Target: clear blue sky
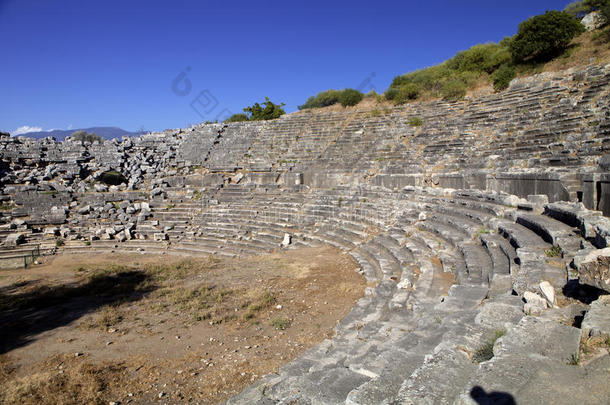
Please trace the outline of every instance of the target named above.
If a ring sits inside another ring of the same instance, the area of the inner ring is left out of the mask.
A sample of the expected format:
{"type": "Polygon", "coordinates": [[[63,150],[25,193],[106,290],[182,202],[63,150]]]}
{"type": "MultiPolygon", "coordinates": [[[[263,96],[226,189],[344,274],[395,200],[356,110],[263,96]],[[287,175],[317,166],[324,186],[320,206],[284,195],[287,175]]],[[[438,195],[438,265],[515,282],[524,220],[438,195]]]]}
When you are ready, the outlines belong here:
{"type": "Polygon", "coordinates": [[[496,41],[516,33],[518,22],[550,9],[563,9],[570,0],[454,1],[313,1],[301,2],[279,1],[169,1],[13,0],[0,0],[0,130],[12,131],[23,126],[64,129],[97,126],[119,126],[128,130],[177,128],[215,118],[219,113],[240,112],[243,107],[268,96],[275,102],[285,102],[287,112],[293,111],[309,96],[330,88],[358,87],[365,82],[364,92],[372,86],[382,93],[396,75],[438,63],[477,43],[496,41]],[[183,71],[192,86],[189,93],[184,81],[177,82],[176,92],[172,90],[172,82],[183,71]],[[198,97],[197,111],[190,105],[198,97]]]}

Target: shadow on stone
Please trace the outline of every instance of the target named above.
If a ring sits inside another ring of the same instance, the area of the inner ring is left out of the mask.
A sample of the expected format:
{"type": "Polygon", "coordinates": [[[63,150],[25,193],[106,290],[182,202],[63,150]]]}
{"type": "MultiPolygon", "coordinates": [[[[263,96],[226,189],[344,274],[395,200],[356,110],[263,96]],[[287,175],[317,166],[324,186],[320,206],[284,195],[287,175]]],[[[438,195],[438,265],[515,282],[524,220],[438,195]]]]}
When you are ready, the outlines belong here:
{"type": "Polygon", "coordinates": [[[508,393],[495,391],[487,393],[481,386],[476,386],[471,389],[470,394],[471,398],[479,405],[516,405],[516,401],[512,395],[508,393]]]}
{"type": "Polygon", "coordinates": [[[15,348],[25,345],[34,340],[38,334],[69,324],[87,314],[95,311],[103,306],[135,301],[139,300],[156,288],[146,273],[138,271],[123,271],[112,274],[100,274],[91,276],[86,283],[52,286],[38,285],[34,282],[20,282],[0,289],[0,354],[8,352],[15,348]]]}
{"type": "Polygon", "coordinates": [[[580,284],[578,280],[569,280],[563,288],[563,295],[569,298],[572,298],[581,302],[588,305],[599,298],[599,296],[607,294],[605,291],[590,285],[580,284]]]}

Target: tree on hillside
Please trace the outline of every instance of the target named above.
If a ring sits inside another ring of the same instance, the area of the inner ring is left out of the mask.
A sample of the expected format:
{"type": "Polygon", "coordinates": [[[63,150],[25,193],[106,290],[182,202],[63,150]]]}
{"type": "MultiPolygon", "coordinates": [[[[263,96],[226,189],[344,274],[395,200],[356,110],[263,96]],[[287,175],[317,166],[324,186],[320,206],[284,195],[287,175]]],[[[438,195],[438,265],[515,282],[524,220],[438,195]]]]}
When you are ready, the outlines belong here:
{"type": "Polygon", "coordinates": [[[353,89],[346,89],[341,92],[339,97],[339,101],[344,107],[357,105],[364,97],[363,93],[357,90],[353,89]]]}
{"type": "Polygon", "coordinates": [[[247,107],[242,110],[248,115],[249,120],[255,121],[262,120],[267,120],[279,118],[281,115],[286,114],[282,107],[284,107],[285,103],[276,104],[270,101],[268,97],[265,97],[265,102],[262,103],[262,105],[257,102],[252,106],[247,107]]]}
{"type": "Polygon", "coordinates": [[[285,103],[276,104],[270,101],[268,97],[265,97],[265,101],[261,104],[257,103],[243,109],[244,113],[233,114],[223,122],[239,122],[250,121],[269,120],[278,118],[285,113],[284,109],[285,103]]]}
{"type": "Polygon", "coordinates": [[[585,29],[579,21],[567,13],[558,11],[547,11],[546,13],[531,18],[521,23],[518,32],[510,44],[510,50],[515,62],[522,62],[526,60],[532,60],[547,61],[558,55],[566,49],[572,39],[577,35],[585,31],[585,29]]]}
{"type": "Polygon", "coordinates": [[[76,131],[69,136],[73,140],[84,142],[88,142],[92,143],[97,142],[103,143],[104,142],[104,138],[94,133],[87,133],[86,131],[80,130],[81,131],[76,131]]]}
{"type": "Polygon", "coordinates": [[[564,11],[572,16],[577,18],[581,18],[587,14],[593,11],[599,11],[606,20],[606,25],[610,23],[610,0],[578,0],[571,3],[566,7],[564,11]]]}

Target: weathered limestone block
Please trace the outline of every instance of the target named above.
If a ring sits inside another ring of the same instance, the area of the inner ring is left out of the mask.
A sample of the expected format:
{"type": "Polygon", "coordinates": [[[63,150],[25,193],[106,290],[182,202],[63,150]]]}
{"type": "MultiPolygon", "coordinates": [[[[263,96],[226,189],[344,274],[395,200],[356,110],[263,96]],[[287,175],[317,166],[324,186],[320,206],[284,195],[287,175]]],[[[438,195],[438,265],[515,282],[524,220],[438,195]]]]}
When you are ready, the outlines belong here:
{"type": "Polygon", "coordinates": [[[542,313],[547,307],[547,303],[546,299],[541,297],[537,294],[529,291],[526,291],[523,296],[526,302],[524,305],[524,312],[529,315],[538,315],[542,313]]]}
{"type": "Polygon", "coordinates": [[[610,248],[606,248],[587,252],[583,252],[583,254],[575,256],[573,262],[578,271],[580,283],[590,285],[606,291],[610,293],[610,248]]]}
{"type": "Polygon", "coordinates": [[[4,243],[5,246],[14,247],[25,242],[25,237],[23,234],[19,233],[14,233],[8,235],[5,240],[4,243]]]}
{"type": "Polygon", "coordinates": [[[588,31],[592,31],[597,29],[601,27],[606,22],[604,17],[600,11],[595,11],[588,14],[582,18],[581,22],[588,31]]]}
{"type": "Polygon", "coordinates": [[[610,295],[604,295],[606,296],[601,296],[591,304],[589,311],[586,313],[581,326],[583,336],[599,336],[610,337],[610,295]]]}
{"type": "Polygon", "coordinates": [[[153,236],[154,241],[164,241],[168,240],[168,235],[165,233],[154,233],[153,236]]]}

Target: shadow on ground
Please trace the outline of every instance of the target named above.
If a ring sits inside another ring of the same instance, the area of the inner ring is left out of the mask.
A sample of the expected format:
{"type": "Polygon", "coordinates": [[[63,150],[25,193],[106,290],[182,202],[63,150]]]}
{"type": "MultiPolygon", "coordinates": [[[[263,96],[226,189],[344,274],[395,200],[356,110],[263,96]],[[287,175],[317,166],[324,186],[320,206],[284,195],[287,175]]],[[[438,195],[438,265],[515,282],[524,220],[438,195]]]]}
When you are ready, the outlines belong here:
{"type": "Polygon", "coordinates": [[[516,405],[516,402],[514,398],[511,394],[503,392],[495,391],[487,393],[481,386],[476,386],[471,389],[470,394],[471,398],[479,405],[516,405]]]}
{"type": "Polygon", "coordinates": [[[20,282],[0,289],[0,354],[6,353],[16,348],[24,345],[36,339],[36,335],[68,324],[104,306],[136,301],[142,298],[156,288],[147,274],[139,271],[122,271],[112,274],[102,274],[91,276],[86,283],[78,283],[53,286],[39,285],[35,282],[20,282]]]}

